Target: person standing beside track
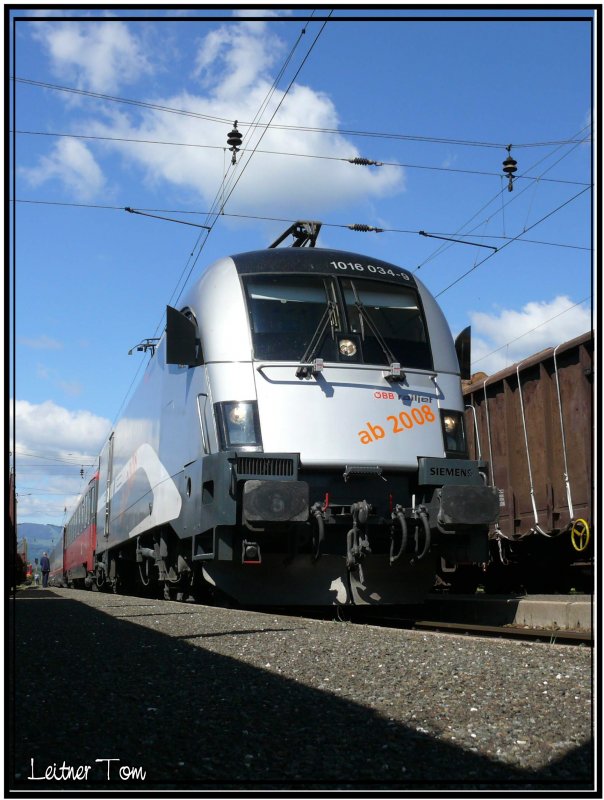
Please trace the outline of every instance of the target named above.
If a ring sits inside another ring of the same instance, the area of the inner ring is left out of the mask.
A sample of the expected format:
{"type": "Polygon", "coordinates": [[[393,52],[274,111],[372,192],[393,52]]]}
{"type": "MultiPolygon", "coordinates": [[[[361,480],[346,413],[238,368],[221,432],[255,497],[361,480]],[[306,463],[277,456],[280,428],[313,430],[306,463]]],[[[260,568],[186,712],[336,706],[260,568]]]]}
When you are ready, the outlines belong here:
{"type": "Polygon", "coordinates": [[[34,586],[38,587],[40,580],[40,566],[36,557],[32,570],[32,577],[34,586]]]}
{"type": "Polygon", "coordinates": [[[42,573],[42,587],[47,589],[50,569],[50,563],[48,555],[45,551],[40,562],[42,573]]]}

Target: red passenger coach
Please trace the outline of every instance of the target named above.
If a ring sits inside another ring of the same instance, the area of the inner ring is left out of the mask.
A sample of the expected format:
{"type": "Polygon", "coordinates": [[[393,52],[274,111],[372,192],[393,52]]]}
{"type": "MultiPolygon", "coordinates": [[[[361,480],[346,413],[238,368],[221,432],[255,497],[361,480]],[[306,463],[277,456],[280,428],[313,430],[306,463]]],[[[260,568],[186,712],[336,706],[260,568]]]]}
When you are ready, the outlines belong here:
{"type": "Polygon", "coordinates": [[[96,511],[98,491],[98,472],[90,481],[87,489],[80,499],[76,508],[65,528],[63,570],[64,576],[69,586],[84,586],[86,578],[94,569],[94,553],[96,546],[96,511]]]}

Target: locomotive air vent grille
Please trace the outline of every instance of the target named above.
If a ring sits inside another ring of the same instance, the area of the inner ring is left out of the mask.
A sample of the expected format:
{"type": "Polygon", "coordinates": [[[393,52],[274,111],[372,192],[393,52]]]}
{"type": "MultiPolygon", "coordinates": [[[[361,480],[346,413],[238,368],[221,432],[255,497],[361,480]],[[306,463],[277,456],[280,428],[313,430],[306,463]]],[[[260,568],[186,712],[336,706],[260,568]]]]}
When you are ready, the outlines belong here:
{"type": "Polygon", "coordinates": [[[294,461],[290,458],[278,458],[274,457],[262,458],[255,456],[237,456],[237,473],[239,477],[244,476],[261,476],[284,477],[292,477],[294,474],[294,461]]]}

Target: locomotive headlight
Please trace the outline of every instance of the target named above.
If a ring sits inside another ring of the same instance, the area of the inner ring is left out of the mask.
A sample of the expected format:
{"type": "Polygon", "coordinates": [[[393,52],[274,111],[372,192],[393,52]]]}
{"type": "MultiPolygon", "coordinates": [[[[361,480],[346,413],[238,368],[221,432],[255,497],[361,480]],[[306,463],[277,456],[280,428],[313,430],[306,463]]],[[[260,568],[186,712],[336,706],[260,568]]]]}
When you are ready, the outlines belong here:
{"type": "Polygon", "coordinates": [[[228,414],[229,420],[235,426],[241,426],[246,424],[246,421],[249,416],[249,407],[247,404],[239,403],[231,408],[228,414]]]}
{"type": "Polygon", "coordinates": [[[463,413],[455,411],[441,410],[441,420],[445,450],[447,454],[456,455],[467,455],[467,449],[463,413]]]}
{"type": "Polygon", "coordinates": [[[349,356],[354,356],[357,352],[357,348],[354,342],[348,339],[342,339],[339,343],[339,351],[342,355],[349,356]]]}
{"type": "Polygon", "coordinates": [[[446,434],[450,435],[454,435],[457,429],[459,422],[459,420],[450,414],[444,414],[443,417],[443,424],[446,434]]]}
{"type": "Polygon", "coordinates": [[[215,412],[220,441],[221,449],[225,450],[233,448],[251,450],[261,450],[262,444],[257,404],[255,401],[230,401],[215,404],[215,412]]]}

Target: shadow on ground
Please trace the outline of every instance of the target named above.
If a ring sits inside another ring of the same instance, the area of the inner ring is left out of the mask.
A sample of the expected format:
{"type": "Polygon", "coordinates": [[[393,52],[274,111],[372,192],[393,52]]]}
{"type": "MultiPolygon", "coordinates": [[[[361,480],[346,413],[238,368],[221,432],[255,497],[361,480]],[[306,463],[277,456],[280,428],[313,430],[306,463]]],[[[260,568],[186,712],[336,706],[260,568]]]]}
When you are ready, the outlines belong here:
{"type": "Polygon", "coordinates": [[[592,748],[581,748],[535,772],[523,771],[417,732],[358,704],[126,621],[114,618],[81,603],[39,589],[22,591],[11,605],[17,623],[10,627],[14,656],[10,665],[10,752],[6,763],[7,789],[32,791],[98,789],[263,789],[369,789],[558,788],[587,789],[591,787],[592,748]],[[58,776],[63,762],[68,766],[90,765],[88,780],[29,780],[45,775],[46,768],[56,763],[58,776]],[[119,768],[143,768],[145,781],[120,775],[119,768]]]}

